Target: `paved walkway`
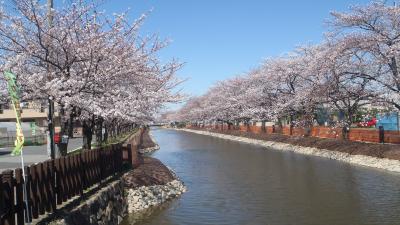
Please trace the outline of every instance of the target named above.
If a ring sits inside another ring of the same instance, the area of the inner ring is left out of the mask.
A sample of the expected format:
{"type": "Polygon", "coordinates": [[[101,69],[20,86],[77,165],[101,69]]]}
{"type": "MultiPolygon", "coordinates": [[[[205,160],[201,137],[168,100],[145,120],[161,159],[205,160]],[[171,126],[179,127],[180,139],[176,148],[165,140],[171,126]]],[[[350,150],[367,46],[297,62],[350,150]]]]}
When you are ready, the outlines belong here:
{"type": "MultiPolygon", "coordinates": [[[[35,163],[44,161],[48,159],[47,150],[47,145],[43,145],[39,146],[26,146],[23,150],[25,165],[30,165],[35,163]]],[[[0,148],[0,172],[1,172],[7,169],[13,169],[21,167],[20,156],[11,156],[10,154],[12,150],[11,146],[6,148],[0,148]]],[[[74,138],[69,141],[68,150],[69,151],[73,150],[82,146],[82,138],[74,138]]]]}

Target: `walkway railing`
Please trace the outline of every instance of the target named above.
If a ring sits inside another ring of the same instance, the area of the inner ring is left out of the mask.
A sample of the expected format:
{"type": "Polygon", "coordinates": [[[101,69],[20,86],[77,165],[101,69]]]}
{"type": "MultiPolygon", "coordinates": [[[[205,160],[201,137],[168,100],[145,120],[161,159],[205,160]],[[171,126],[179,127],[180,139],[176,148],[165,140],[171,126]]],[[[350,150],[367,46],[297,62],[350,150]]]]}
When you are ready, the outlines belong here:
{"type": "Polygon", "coordinates": [[[114,144],[106,147],[89,150],[85,150],[79,153],[39,163],[25,167],[26,180],[23,178],[22,169],[8,170],[0,174],[0,225],[22,225],[35,219],[44,214],[55,212],[58,206],[78,196],[83,194],[85,190],[95,185],[106,181],[122,172],[124,162],[131,164],[136,160],[132,158],[137,156],[137,145],[140,143],[142,132],[141,130],[136,137],[130,139],[134,141],[133,145],[128,141],[128,145],[114,144]],[[28,204],[24,201],[26,197],[28,204]]]}

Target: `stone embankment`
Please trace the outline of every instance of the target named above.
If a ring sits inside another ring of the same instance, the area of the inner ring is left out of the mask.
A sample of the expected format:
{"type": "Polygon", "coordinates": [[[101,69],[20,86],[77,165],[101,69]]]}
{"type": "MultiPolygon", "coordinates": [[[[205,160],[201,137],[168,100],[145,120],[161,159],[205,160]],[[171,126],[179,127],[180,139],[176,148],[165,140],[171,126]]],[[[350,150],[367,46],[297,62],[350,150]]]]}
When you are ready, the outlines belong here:
{"type": "Polygon", "coordinates": [[[147,130],[143,133],[142,142],[139,148],[139,153],[148,155],[149,154],[153,153],[154,151],[159,150],[160,147],[159,146],[155,141],[153,137],[150,133],[150,131],[149,129],[145,129],[147,130]]]}
{"type": "Polygon", "coordinates": [[[219,138],[236,141],[263,146],[267,148],[271,148],[277,150],[286,151],[290,151],[306,155],[310,155],[322,157],[340,161],[359,165],[364,166],[387,170],[393,172],[400,172],[400,161],[395,159],[373,157],[373,156],[355,154],[319,148],[296,145],[292,144],[273,141],[262,140],[239,136],[225,134],[208,131],[201,130],[187,129],[177,129],[184,131],[199,134],[217,137],[219,138]]]}
{"type": "Polygon", "coordinates": [[[76,207],[67,207],[60,211],[55,215],[55,219],[47,218],[41,221],[36,224],[68,225],[118,225],[127,214],[128,210],[127,199],[125,195],[124,184],[122,178],[109,184],[95,193],[86,200],[82,199],[82,203],[76,207]]]}
{"type": "Polygon", "coordinates": [[[157,206],[186,192],[186,188],[180,180],[174,180],[164,185],[144,186],[134,189],[130,189],[128,192],[128,212],[131,213],[139,212],[143,210],[147,209],[151,207],[157,206]]]}
{"type": "Polygon", "coordinates": [[[124,175],[125,187],[127,191],[128,211],[131,213],[138,212],[151,207],[160,205],[170,199],[177,197],[186,191],[186,188],[183,183],[177,178],[175,174],[158,160],[150,157],[145,157],[141,166],[134,170],[124,175]]]}

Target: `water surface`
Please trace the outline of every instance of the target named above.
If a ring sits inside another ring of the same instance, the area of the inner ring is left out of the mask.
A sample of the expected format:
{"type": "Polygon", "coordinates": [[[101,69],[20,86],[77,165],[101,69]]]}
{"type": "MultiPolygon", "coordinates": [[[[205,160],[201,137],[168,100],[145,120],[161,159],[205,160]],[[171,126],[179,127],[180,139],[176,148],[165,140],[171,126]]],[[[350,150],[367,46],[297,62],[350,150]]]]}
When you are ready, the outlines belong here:
{"type": "Polygon", "coordinates": [[[386,171],[357,166],[322,158],[272,150],[266,150],[262,147],[179,131],[160,129],[151,131],[161,148],[153,156],[159,159],[167,165],[175,170],[188,187],[188,191],[179,198],[170,202],[162,207],[152,210],[152,215],[138,220],[129,216],[122,224],[159,225],[268,225],[369,225],[400,224],[400,176],[386,171]]]}

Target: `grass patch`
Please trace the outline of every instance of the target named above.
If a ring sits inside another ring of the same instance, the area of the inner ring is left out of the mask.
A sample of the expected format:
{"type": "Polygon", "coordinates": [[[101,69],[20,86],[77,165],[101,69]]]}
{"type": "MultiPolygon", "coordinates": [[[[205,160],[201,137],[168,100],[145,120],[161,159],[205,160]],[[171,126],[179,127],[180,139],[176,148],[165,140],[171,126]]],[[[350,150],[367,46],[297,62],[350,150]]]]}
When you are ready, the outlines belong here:
{"type": "MultiPolygon", "coordinates": [[[[106,147],[111,145],[125,142],[130,136],[136,133],[139,129],[137,128],[132,131],[124,134],[122,134],[112,138],[109,138],[108,141],[100,144],[93,142],[92,143],[92,148],[97,148],[106,147]]],[[[82,152],[82,147],[75,149],[68,152],[68,155],[73,155],[82,152]]]]}

